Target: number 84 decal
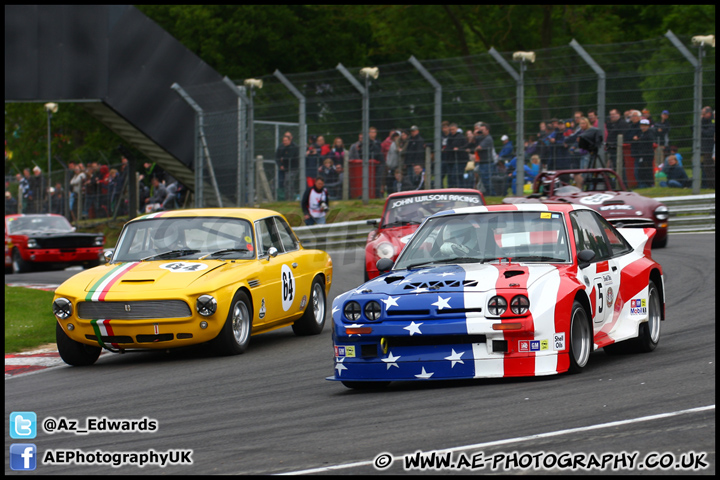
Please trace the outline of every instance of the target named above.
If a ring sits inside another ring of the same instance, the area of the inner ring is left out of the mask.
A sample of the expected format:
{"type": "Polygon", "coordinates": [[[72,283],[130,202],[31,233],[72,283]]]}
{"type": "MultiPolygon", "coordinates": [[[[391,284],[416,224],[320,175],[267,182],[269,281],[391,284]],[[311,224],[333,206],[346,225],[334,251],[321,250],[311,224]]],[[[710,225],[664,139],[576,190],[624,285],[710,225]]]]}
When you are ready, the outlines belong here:
{"type": "Polygon", "coordinates": [[[294,301],[296,288],[294,275],[291,270],[287,265],[283,264],[281,270],[282,282],[282,305],[284,311],[288,311],[291,307],[294,301]]]}

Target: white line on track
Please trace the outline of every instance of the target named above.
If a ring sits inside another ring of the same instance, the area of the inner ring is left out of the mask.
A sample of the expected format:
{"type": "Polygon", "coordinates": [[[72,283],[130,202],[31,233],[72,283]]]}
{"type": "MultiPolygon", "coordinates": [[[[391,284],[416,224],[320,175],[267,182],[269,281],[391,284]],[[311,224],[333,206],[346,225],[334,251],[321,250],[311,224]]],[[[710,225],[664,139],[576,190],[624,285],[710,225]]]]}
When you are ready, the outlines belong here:
{"type": "MultiPolygon", "coordinates": [[[[681,415],[701,412],[715,409],[715,404],[707,406],[694,408],[678,411],[618,421],[563,430],[508,439],[438,450],[437,453],[454,452],[487,448],[506,444],[517,443],[532,440],[588,431],[614,427],[636,423],[661,419],[681,415]]],[[[362,461],[357,462],[310,469],[291,472],[286,472],[279,475],[296,475],[321,473],[351,468],[369,466],[373,465],[373,461],[362,461]]],[[[393,456],[396,458],[402,458],[402,456],[393,456]]]]}

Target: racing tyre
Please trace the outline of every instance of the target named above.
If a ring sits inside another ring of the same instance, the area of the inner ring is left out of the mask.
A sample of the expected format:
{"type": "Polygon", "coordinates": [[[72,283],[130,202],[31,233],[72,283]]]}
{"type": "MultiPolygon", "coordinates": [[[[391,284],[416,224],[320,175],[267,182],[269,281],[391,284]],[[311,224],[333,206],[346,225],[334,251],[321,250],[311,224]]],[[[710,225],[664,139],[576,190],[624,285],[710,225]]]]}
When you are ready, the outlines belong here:
{"type": "Polygon", "coordinates": [[[22,259],[22,258],[18,250],[14,248],[12,256],[12,265],[13,273],[23,273],[28,272],[32,270],[32,264],[22,259]]]}
{"type": "Polygon", "coordinates": [[[65,363],[74,366],[86,366],[94,364],[99,357],[102,348],[93,346],[74,341],[65,333],[60,324],[56,322],[56,342],[60,356],[65,363]]]}
{"type": "Polygon", "coordinates": [[[366,390],[381,389],[385,387],[390,384],[390,381],[342,381],[341,383],[346,387],[351,389],[366,390]]]}
{"type": "Polygon", "coordinates": [[[247,349],[249,344],[252,326],[252,305],[245,292],[239,290],[233,298],[226,321],[222,329],[213,342],[213,346],[220,355],[235,355],[244,353],[247,349]]]}
{"type": "Polygon", "coordinates": [[[650,281],[648,288],[648,320],[639,325],[638,337],[635,343],[635,351],[641,353],[647,353],[653,351],[658,345],[660,337],[661,311],[660,295],[654,282],[650,281]]]}
{"type": "Polygon", "coordinates": [[[312,335],[319,334],[324,328],[326,313],[326,297],[323,282],[321,277],[316,277],[313,281],[308,304],[302,317],[295,322],[292,326],[294,333],[299,336],[312,335]]]}
{"type": "Polygon", "coordinates": [[[570,361],[569,373],[580,373],[587,364],[593,348],[593,333],[591,324],[588,318],[587,312],[579,302],[575,301],[572,308],[569,341],[570,349],[569,353],[570,361]]]}

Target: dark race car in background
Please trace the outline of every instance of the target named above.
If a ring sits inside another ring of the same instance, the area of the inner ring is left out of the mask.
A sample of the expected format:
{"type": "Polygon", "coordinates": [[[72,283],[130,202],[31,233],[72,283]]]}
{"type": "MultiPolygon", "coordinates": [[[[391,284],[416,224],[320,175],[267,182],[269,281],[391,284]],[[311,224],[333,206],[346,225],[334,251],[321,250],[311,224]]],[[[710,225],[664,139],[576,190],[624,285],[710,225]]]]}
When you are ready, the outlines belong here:
{"type": "Polygon", "coordinates": [[[394,261],[410,238],[426,217],[438,212],[465,207],[485,205],[485,200],[481,192],[472,189],[453,188],[449,189],[404,191],[388,195],[379,227],[376,220],[371,220],[367,223],[377,227],[369,233],[365,250],[365,281],[377,277],[379,273],[376,266],[377,261],[384,258],[388,258],[394,261]]]}
{"type": "Polygon", "coordinates": [[[102,264],[103,248],[105,241],[104,235],[100,233],[78,233],[65,217],[55,214],[5,215],[5,273],[21,273],[33,270],[43,270],[78,265],[88,268],[102,264]]]}
{"type": "Polygon", "coordinates": [[[597,211],[616,227],[655,228],[657,231],[652,246],[658,248],[666,247],[669,212],[667,207],[657,200],[627,190],[621,178],[612,169],[574,169],[543,172],[537,176],[533,185],[533,193],[525,197],[508,197],[503,200],[503,204],[540,203],[567,203],[587,206],[597,211]],[[567,184],[576,175],[583,175],[584,181],[582,188],[567,184]]]}

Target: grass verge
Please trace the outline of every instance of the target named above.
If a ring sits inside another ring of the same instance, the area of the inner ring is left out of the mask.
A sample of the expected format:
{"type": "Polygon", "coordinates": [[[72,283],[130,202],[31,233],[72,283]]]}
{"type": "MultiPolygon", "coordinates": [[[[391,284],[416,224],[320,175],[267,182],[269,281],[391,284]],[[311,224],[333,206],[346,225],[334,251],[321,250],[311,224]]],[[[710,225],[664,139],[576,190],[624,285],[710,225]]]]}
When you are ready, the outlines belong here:
{"type": "Polygon", "coordinates": [[[55,342],[55,324],[56,320],[51,309],[54,292],[31,289],[22,287],[9,287],[5,285],[5,353],[15,353],[44,344],[55,342]]]}

